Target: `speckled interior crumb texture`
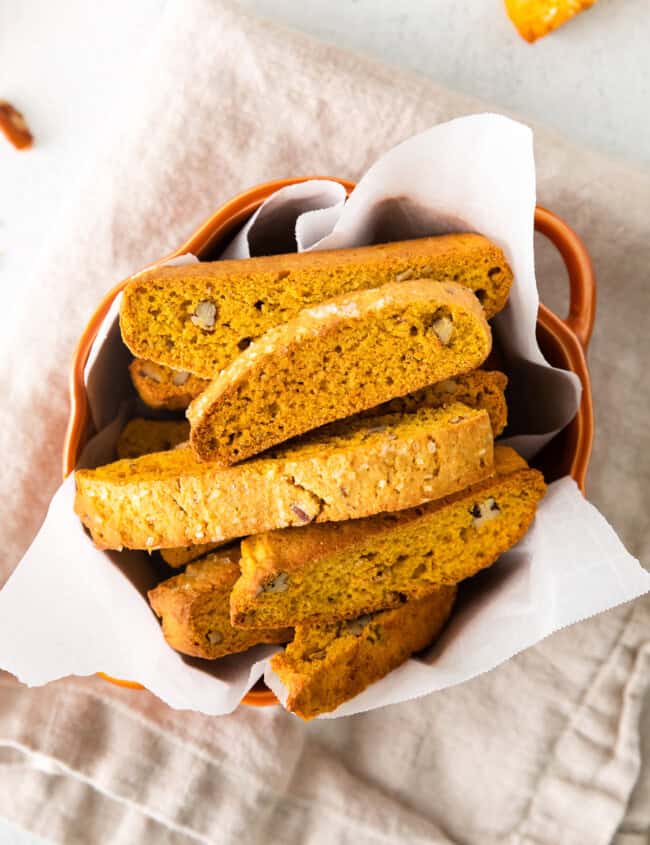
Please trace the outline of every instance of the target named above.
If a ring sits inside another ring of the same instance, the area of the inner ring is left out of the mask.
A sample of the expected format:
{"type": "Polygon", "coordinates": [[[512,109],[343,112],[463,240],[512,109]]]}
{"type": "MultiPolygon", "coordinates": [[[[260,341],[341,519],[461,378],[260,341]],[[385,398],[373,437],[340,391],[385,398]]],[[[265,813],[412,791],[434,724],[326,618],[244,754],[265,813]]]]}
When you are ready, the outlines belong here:
{"type": "Polygon", "coordinates": [[[189,423],[184,420],[152,420],[136,417],[129,421],[120,434],[117,444],[117,455],[119,459],[134,458],[155,452],[170,450],[187,441],[189,437],[189,423]]]}
{"type": "Polygon", "coordinates": [[[188,566],[186,572],[165,581],[149,592],[149,601],[156,614],[161,618],[163,633],[168,643],[178,651],[191,656],[213,659],[240,652],[260,643],[285,643],[291,639],[293,632],[289,629],[245,631],[232,628],[229,619],[229,598],[231,587],[239,576],[238,549],[231,549],[211,554],[202,560],[188,566]]]}
{"type": "Polygon", "coordinates": [[[433,384],[402,397],[397,397],[375,408],[361,412],[361,416],[375,415],[379,413],[413,412],[422,407],[438,408],[457,401],[473,408],[484,409],[488,412],[495,439],[503,432],[507,423],[507,406],[505,396],[507,378],[503,373],[495,371],[476,370],[467,374],[455,377],[433,384]]]}
{"type": "Polygon", "coordinates": [[[473,294],[458,284],[416,280],[385,285],[379,288],[347,295],[301,312],[295,320],[273,329],[250,346],[188,407],[187,414],[191,424],[191,445],[200,458],[230,465],[302,433],[453,376],[471,371],[483,362],[491,350],[491,334],[481,306],[473,294]]]}
{"type": "Polygon", "coordinates": [[[309,526],[291,531],[278,531],[247,538],[242,543],[241,576],[231,595],[231,617],[234,624],[244,626],[276,626],[351,618],[383,608],[394,607],[407,600],[423,597],[442,585],[456,584],[490,565],[525,534],[533,519],[537,505],[546,490],[541,473],[528,468],[522,458],[509,448],[495,447],[496,476],[461,492],[400,513],[390,513],[336,525],[309,526]]]}
{"type": "Polygon", "coordinates": [[[335,709],[401,664],[412,654],[428,646],[439,633],[451,613],[456,593],[456,586],[441,587],[425,598],[408,602],[392,610],[380,611],[353,620],[322,624],[300,625],[296,628],[295,637],[285,650],[272,657],[272,667],[287,689],[286,708],[307,720],[335,709]]]}
{"type": "Polygon", "coordinates": [[[456,234],[358,248],[205,263],[176,267],[162,267],[140,275],[127,285],[121,306],[120,323],[124,340],[135,356],[211,379],[253,341],[271,328],[294,318],[303,307],[354,291],[377,287],[389,282],[421,278],[457,282],[473,290],[481,302],[488,319],[504,307],[512,281],[512,274],[502,251],[483,237],[473,234],[456,234]]]}
{"type": "Polygon", "coordinates": [[[463,488],[494,473],[492,432],[487,412],[456,403],[439,409],[423,408],[413,414],[397,414],[353,420],[309,435],[245,463],[225,469],[213,463],[199,461],[188,446],[118,462],[91,470],[77,470],[75,508],[99,548],[168,548],[203,543],[215,543],[279,527],[304,525],[313,521],[336,521],[406,508],[463,488]]]}

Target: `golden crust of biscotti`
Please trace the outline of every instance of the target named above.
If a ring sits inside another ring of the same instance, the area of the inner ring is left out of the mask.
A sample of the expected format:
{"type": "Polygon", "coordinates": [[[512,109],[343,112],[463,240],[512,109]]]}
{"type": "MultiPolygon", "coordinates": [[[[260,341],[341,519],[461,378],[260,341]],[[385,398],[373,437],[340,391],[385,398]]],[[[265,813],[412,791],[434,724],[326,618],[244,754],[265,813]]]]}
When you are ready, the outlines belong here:
{"type": "Polygon", "coordinates": [[[405,396],[395,398],[373,409],[363,412],[365,416],[379,413],[412,412],[422,407],[441,407],[457,401],[473,408],[484,408],[488,413],[495,439],[502,433],[507,423],[507,406],[505,396],[507,378],[503,373],[495,371],[476,370],[472,372],[430,385],[405,396]]]}
{"type": "Polygon", "coordinates": [[[221,543],[206,543],[204,544],[191,545],[172,548],[160,548],[160,554],[163,560],[171,567],[178,568],[202,557],[222,545],[221,543]]]}
{"type": "Polygon", "coordinates": [[[424,598],[408,602],[395,609],[380,611],[351,621],[297,626],[294,639],[284,651],[274,655],[270,664],[287,689],[286,708],[306,720],[334,710],[400,665],[412,654],[428,646],[441,630],[451,613],[456,593],[456,586],[446,586],[424,598]]]}
{"type": "Polygon", "coordinates": [[[456,403],[440,409],[423,408],[413,414],[389,415],[336,423],[336,428],[317,431],[262,456],[229,469],[198,460],[188,446],[76,473],[76,509],[99,548],[165,548],[224,541],[278,527],[301,525],[314,521],[345,520],[374,513],[403,509],[467,486],[493,474],[493,442],[488,413],[456,403]]]}
{"type": "Polygon", "coordinates": [[[140,398],[150,407],[172,411],[185,410],[193,399],[199,396],[210,382],[186,371],[174,370],[170,368],[144,359],[135,358],[129,366],[129,371],[133,385],[140,398]]]}
{"type": "Polygon", "coordinates": [[[162,267],[140,274],[127,284],[121,306],[120,323],[124,341],[136,356],[211,379],[232,361],[248,344],[274,326],[293,319],[301,309],[353,291],[377,287],[390,282],[427,277],[438,282],[455,281],[473,290],[481,301],[488,319],[505,306],[512,281],[512,273],[501,250],[482,236],[474,234],[453,234],[356,248],[162,267]]]}
{"type": "Polygon", "coordinates": [[[238,550],[225,550],[209,555],[200,561],[189,565],[186,571],[163,582],[147,594],[153,610],[162,621],[163,635],[170,646],[183,654],[210,659],[244,651],[253,646],[262,643],[285,643],[291,639],[293,632],[287,629],[245,631],[231,627],[229,619],[229,593],[239,575],[238,550]]]}
{"type": "Polygon", "coordinates": [[[408,510],[332,525],[308,526],[290,531],[276,531],[244,539],[241,545],[241,576],[231,593],[231,617],[233,624],[245,626],[292,625],[349,618],[399,605],[404,600],[420,598],[443,585],[456,584],[490,565],[524,535],[533,520],[537,505],[546,490],[541,472],[531,469],[511,448],[496,446],[495,451],[496,476],[445,498],[408,510]]]}
{"type": "Polygon", "coordinates": [[[184,420],[149,420],[138,417],[130,420],[120,434],[116,446],[118,459],[135,458],[148,454],[172,449],[187,441],[189,436],[189,423],[184,420]]]}
{"type": "Polygon", "coordinates": [[[394,283],[344,296],[302,311],[296,319],[270,330],[246,349],[187,409],[193,449],[202,460],[215,460],[227,467],[302,433],[359,412],[444,379],[473,370],[485,360],[491,348],[491,332],[476,296],[460,284],[418,280],[394,283]]]}

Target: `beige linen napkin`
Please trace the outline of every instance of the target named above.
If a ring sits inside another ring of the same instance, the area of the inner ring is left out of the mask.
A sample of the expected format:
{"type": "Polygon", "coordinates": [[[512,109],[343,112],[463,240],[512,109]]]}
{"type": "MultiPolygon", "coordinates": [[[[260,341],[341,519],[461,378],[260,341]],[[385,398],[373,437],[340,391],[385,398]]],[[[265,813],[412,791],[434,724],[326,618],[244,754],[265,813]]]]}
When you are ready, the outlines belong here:
{"type": "MultiPolygon", "coordinates": [[[[650,604],[644,599],[568,629],[475,681],[427,698],[348,719],[305,726],[278,709],[242,709],[218,720],[169,710],[146,693],[116,689],[97,679],[63,681],[42,689],[25,690],[4,674],[0,688],[0,814],[60,842],[505,843],[608,843],[622,819],[640,767],[639,718],[650,669],[650,604]]],[[[43,253],[40,269],[24,288],[11,334],[1,340],[11,401],[0,406],[0,493],[5,515],[0,578],[6,576],[35,532],[58,480],[60,448],[67,415],[66,369],[73,345],[102,293],[122,277],[174,247],[221,202],[251,184],[279,176],[312,173],[357,177],[375,158],[398,141],[441,120],[481,109],[482,105],[413,76],[398,73],[244,16],[227,2],[169,3],[159,34],[134,73],[132,99],[118,105],[92,170],[43,253]]],[[[600,281],[599,316],[590,356],[597,406],[597,440],[588,492],[637,556],[648,552],[646,502],[650,470],[646,413],[650,393],[643,365],[649,358],[646,279],[650,248],[646,235],[650,176],[568,145],[544,131],[536,131],[539,199],[572,223],[588,242],[600,281]]],[[[562,301],[565,284],[549,251],[538,262],[543,296],[552,306],[562,301]]],[[[650,823],[638,786],[629,821],[637,830],[650,823]]]]}

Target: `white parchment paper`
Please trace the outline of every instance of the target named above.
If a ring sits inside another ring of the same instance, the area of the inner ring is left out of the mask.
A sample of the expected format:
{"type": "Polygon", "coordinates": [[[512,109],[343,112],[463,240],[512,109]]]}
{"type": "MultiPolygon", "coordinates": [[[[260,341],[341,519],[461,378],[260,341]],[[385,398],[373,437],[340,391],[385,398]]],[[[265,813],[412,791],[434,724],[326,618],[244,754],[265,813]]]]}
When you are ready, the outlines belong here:
{"type": "MultiPolygon", "coordinates": [[[[547,365],[534,338],[538,301],[534,270],[533,237],[535,182],[531,132],[524,126],[497,115],[475,115],[437,126],[398,145],[371,167],[347,201],[339,184],[316,180],[285,188],[266,201],[224,252],[224,257],[335,248],[456,231],[479,231],[502,247],[516,276],[508,306],[492,323],[510,372],[525,389],[525,409],[510,401],[510,443],[528,458],[574,417],[581,396],[578,377],[547,365]]],[[[55,495],[41,531],[0,594],[0,666],[33,686],[70,674],[85,675],[100,671],[116,677],[138,681],[171,706],[217,715],[232,711],[249,688],[262,676],[283,701],[285,692],[267,660],[277,647],[258,646],[247,653],[211,662],[181,657],[166,645],[144,595],[161,577],[154,561],[144,552],[107,553],[96,550],[73,512],[74,480],[69,477],[55,495]]],[[[650,591],[650,575],[628,554],[604,518],[584,498],[570,478],[552,483],[526,538],[491,568],[462,586],[457,610],[440,640],[424,655],[410,661],[331,714],[341,716],[409,699],[459,683],[491,669],[556,630],[650,591]]],[[[79,465],[94,466],[112,459],[118,431],[137,407],[126,369],[130,357],[119,336],[117,301],[102,324],[85,372],[93,422],[100,433],[86,447],[79,465]]]]}

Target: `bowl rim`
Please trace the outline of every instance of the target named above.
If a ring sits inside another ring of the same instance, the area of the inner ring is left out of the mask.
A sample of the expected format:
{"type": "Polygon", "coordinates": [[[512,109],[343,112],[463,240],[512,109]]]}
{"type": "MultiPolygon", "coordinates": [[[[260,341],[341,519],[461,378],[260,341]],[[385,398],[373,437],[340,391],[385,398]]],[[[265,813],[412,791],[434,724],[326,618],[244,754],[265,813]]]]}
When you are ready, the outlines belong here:
{"type": "MultiPolygon", "coordinates": [[[[596,293],[593,266],[585,245],[577,234],[561,217],[538,205],[535,210],[535,229],[543,234],[556,246],[564,261],[569,276],[570,296],[569,314],[564,320],[540,302],[537,319],[538,327],[549,333],[560,348],[572,371],[578,375],[583,387],[581,403],[573,423],[575,430],[575,449],[569,473],[584,493],[586,475],[592,450],[594,422],[590,380],[586,359],[586,353],[595,320],[596,293]]],[[[90,415],[84,380],[84,371],[91,348],[101,324],[115,299],[133,277],[186,253],[199,254],[231,234],[250,217],[268,196],[283,187],[312,180],[324,180],[341,184],[349,195],[356,183],[343,178],[316,175],[273,180],[248,188],[216,209],[177,249],[120,282],[106,293],[86,325],[75,348],[69,374],[70,412],[63,450],[63,478],[73,471],[90,422],[90,415]]],[[[250,689],[241,702],[251,706],[266,706],[279,703],[275,695],[270,689],[250,689]]],[[[98,671],[99,676],[116,685],[133,689],[144,688],[137,682],[118,679],[98,671]]]]}

